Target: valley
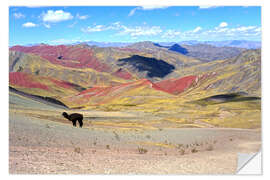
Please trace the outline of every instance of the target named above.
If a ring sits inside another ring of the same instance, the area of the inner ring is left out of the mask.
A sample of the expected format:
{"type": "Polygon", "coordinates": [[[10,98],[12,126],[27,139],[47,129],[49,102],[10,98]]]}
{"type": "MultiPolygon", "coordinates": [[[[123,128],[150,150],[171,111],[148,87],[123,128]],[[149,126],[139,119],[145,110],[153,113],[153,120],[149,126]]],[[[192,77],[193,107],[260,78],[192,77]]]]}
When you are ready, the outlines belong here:
{"type": "Polygon", "coordinates": [[[9,89],[10,173],[15,174],[27,173],[34,174],[128,174],[235,174],[237,163],[237,153],[241,152],[246,153],[257,152],[261,147],[261,49],[227,48],[215,46],[219,53],[209,53],[202,48],[190,45],[173,46],[170,48],[147,41],[127,45],[123,47],[101,47],[84,44],[68,45],[53,45],[42,44],[31,46],[14,46],[10,48],[9,57],[9,89]],[[62,117],[62,112],[75,113],[81,113],[84,117],[84,128],[72,127],[71,122],[62,117]],[[198,54],[205,54],[204,58],[197,58],[198,54]],[[191,53],[183,52],[182,48],[186,48],[191,53]]]}

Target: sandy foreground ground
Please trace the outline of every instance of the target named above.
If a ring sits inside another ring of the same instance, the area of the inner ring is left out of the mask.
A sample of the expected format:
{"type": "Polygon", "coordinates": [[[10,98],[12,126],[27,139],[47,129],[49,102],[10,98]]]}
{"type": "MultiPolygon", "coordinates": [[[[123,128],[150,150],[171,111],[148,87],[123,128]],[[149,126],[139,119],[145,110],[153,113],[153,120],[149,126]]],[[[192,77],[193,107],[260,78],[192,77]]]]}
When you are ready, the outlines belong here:
{"type": "Polygon", "coordinates": [[[93,128],[77,128],[73,127],[69,124],[60,123],[38,118],[28,117],[18,113],[10,113],[9,160],[9,170],[11,174],[231,174],[235,173],[237,166],[237,153],[241,152],[244,153],[257,152],[260,148],[260,133],[255,130],[227,129],[209,129],[201,128],[173,129],[138,131],[119,131],[107,129],[93,128]],[[147,153],[139,153],[138,146],[146,149],[147,153]],[[193,147],[185,147],[188,145],[193,147]]]}
{"type": "Polygon", "coordinates": [[[85,116],[83,128],[73,127],[71,123],[62,117],[61,114],[64,110],[59,108],[15,96],[10,95],[9,130],[9,173],[12,174],[235,174],[237,167],[237,153],[247,153],[258,152],[261,147],[261,134],[260,130],[213,128],[168,128],[170,127],[159,128],[139,127],[137,121],[145,122],[150,119],[155,122],[155,118],[148,114],[133,113],[125,112],[110,112],[88,111],[82,112],[85,116]],[[117,124],[123,121],[134,122],[123,127],[118,127],[117,124]]]}

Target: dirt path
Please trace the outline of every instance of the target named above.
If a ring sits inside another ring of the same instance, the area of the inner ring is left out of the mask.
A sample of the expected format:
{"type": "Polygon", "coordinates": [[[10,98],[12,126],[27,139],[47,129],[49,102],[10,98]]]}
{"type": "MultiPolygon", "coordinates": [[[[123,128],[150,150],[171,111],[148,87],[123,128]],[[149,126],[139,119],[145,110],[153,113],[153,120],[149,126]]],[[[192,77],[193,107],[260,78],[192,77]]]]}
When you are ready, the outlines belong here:
{"type": "Polygon", "coordinates": [[[9,169],[11,174],[116,174],[233,174],[236,169],[238,152],[246,153],[257,152],[260,148],[260,132],[255,130],[202,128],[192,128],[180,129],[174,128],[158,130],[147,130],[137,131],[133,130],[123,131],[118,131],[114,128],[102,128],[93,126],[92,128],[75,128],[68,124],[27,116],[21,113],[10,112],[9,129],[10,134],[9,139],[10,147],[9,162],[10,164],[9,169]],[[145,154],[139,154],[138,147],[148,150],[145,154]]]}

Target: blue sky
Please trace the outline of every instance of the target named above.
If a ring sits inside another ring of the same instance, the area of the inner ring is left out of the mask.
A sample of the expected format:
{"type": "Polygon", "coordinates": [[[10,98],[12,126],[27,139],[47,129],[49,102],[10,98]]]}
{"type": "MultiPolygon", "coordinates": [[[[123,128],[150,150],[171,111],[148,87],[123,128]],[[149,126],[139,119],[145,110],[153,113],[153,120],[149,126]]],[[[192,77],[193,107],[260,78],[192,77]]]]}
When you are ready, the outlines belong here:
{"type": "Polygon", "coordinates": [[[111,42],[134,42],[141,41],[170,42],[176,42],[188,40],[199,40],[203,41],[214,40],[252,40],[261,41],[261,8],[249,6],[221,6],[217,7],[213,6],[174,6],[170,7],[162,6],[103,6],[97,7],[93,6],[87,7],[60,7],[18,7],[14,6],[9,8],[9,45],[11,46],[20,44],[21,45],[36,43],[61,44],[88,41],[111,42]]]}

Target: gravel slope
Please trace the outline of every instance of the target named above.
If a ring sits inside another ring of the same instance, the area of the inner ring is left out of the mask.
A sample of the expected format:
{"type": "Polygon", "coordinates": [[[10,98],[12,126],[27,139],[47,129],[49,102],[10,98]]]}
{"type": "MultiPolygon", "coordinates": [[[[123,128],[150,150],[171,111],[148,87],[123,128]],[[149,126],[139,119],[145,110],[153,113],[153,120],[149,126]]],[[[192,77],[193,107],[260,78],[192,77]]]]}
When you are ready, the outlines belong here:
{"type": "Polygon", "coordinates": [[[9,122],[9,144],[10,148],[9,159],[9,169],[11,174],[234,174],[237,164],[237,152],[245,153],[256,152],[260,149],[260,132],[256,130],[228,129],[200,129],[196,128],[184,129],[173,129],[134,131],[118,131],[114,129],[106,128],[75,128],[68,124],[27,116],[21,113],[11,112],[9,122]],[[139,154],[138,146],[148,150],[146,154],[139,154]],[[199,152],[193,153],[190,151],[195,148],[199,152]],[[181,149],[185,149],[185,154],[181,155],[181,149]],[[208,149],[210,144],[213,149],[208,149]],[[181,148],[177,147],[181,144],[181,148]]]}

